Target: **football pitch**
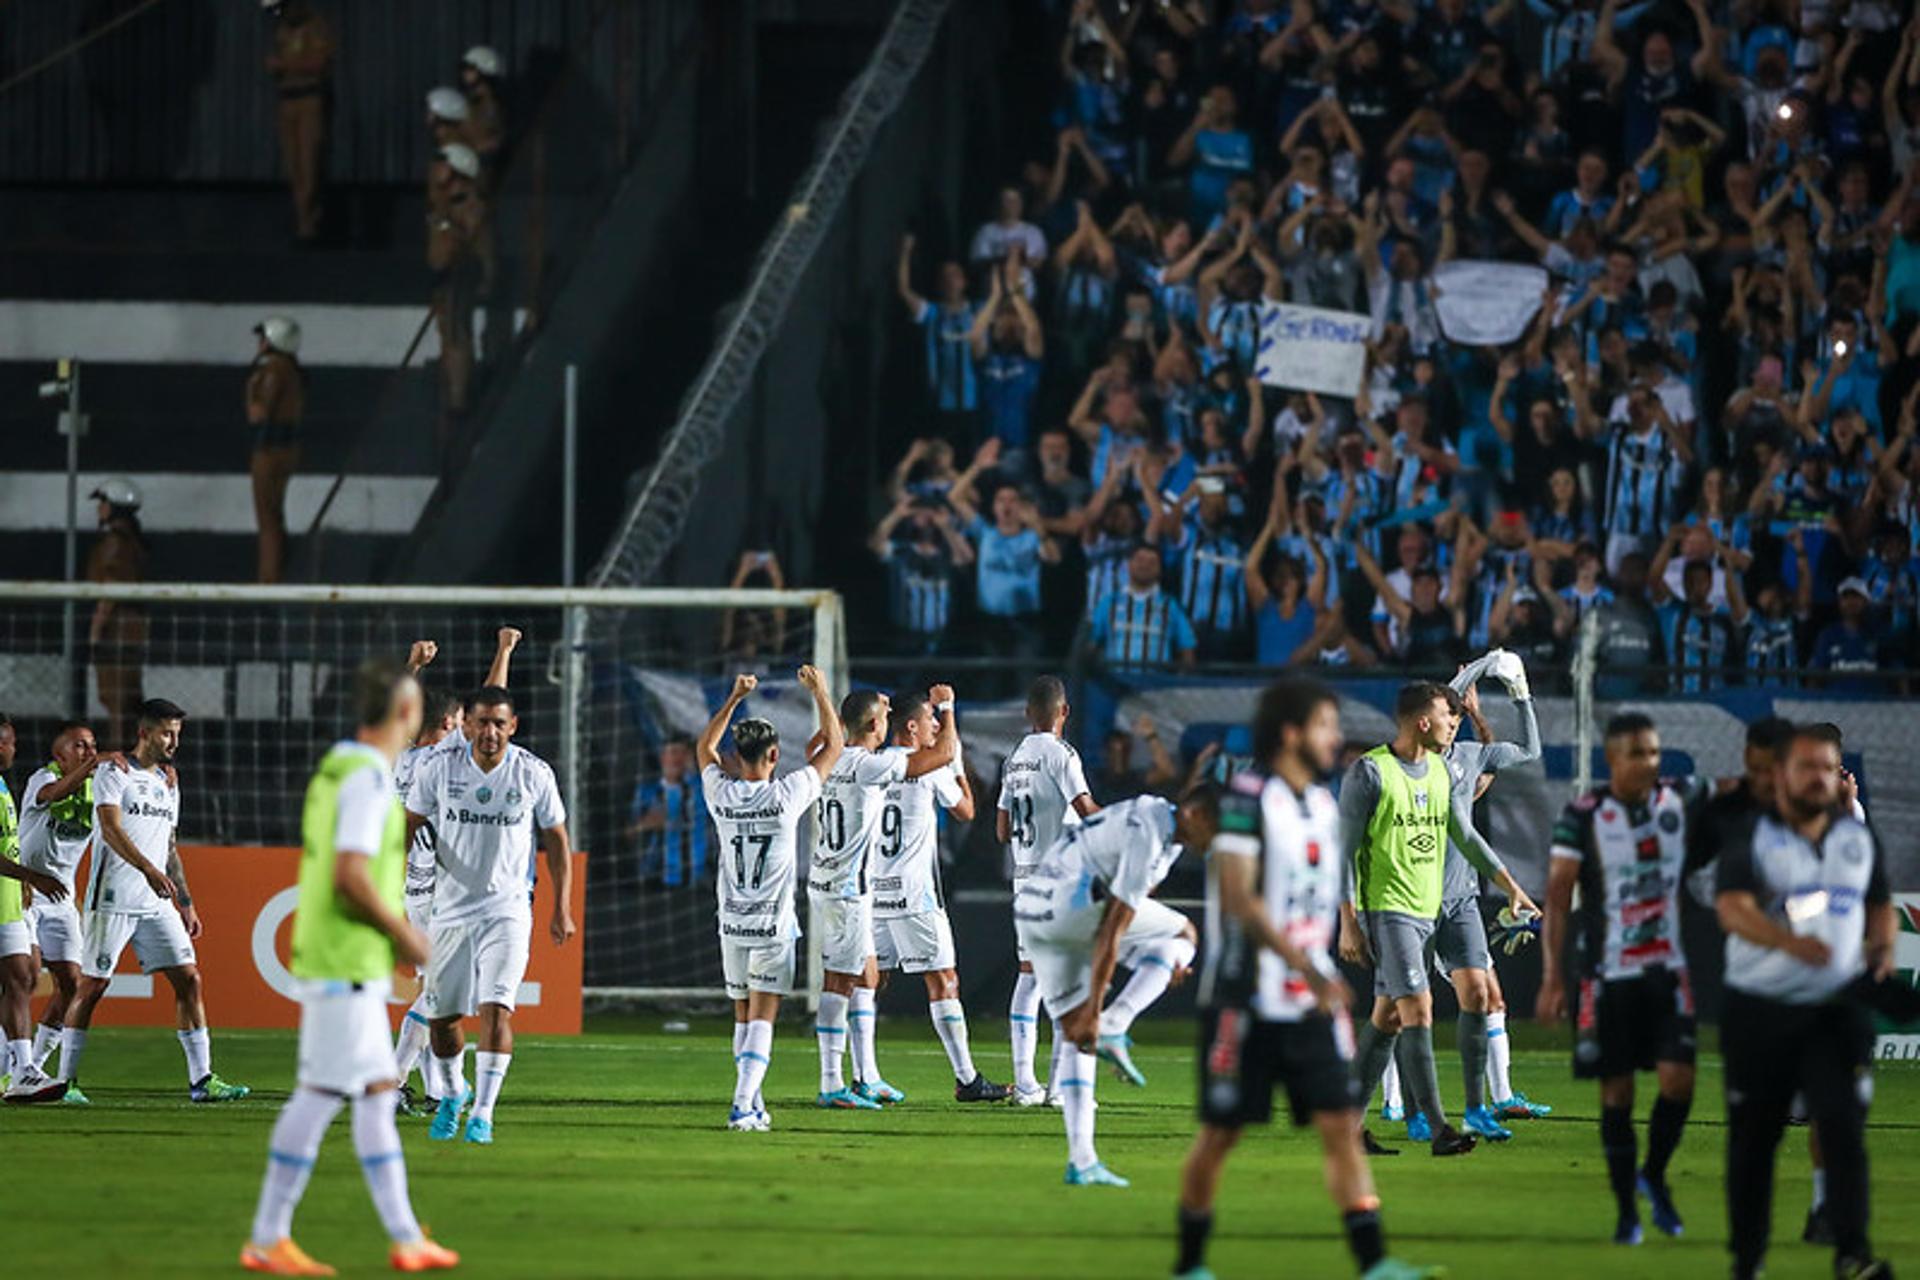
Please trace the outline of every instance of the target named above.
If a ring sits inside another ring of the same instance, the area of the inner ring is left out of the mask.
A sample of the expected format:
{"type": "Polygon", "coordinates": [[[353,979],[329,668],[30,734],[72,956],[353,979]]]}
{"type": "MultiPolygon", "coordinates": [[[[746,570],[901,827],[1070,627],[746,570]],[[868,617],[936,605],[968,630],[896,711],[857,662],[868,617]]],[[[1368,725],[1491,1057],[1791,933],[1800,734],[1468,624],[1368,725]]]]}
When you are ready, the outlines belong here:
{"type": "MultiPolygon", "coordinates": [[[[925,1020],[896,1015],[880,1025],[881,1065],[910,1101],[887,1113],[817,1111],[817,1051],[804,1021],[782,1022],[765,1091],[775,1128],[767,1135],[724,1131],[732,1078],[728,1025],[707,1019],[676,1035],[649,1015],[591,1018],[584,1038],[520,1037],[490,1148],[428,1141],[425,1121],[401,1119],[417,1213],[437,1238],[464,1254],[464,1274],[509,1277],[1162,1277],[1170,1270],[1178,1166],[1192,1135],[1193,1055],[1186,1021],[1141,1023],[1146,1090],[1131,1090],[1102,1072],[1099,1147],[1105,1162],[1134,1181],[1129,1190],[1063,1187],[1064,1141],[1057,1111],[953,1104],[947,1063],[925,1020]]],[[[88,1109],[52,1106],[0,1110],[0,1156],[14,1208],[0,1247],[0,1274],[130,1278],[237,1273],[275,1113],[293,1078],[292,1033],[214,1032],[217,1069],[256,1092],[240,1104],[195,1107],[186,1100],[180,1051],[168,1031],[98,1028],[86,1053],[88,1109]]],[[[1407,1260],[1446,1264],[1455,1276],[1688,1277],[1725,1275],[1720,1072],[1716,1059],[1702,1061],[1700,1097],[1671,1178],[1688,1234],[1617,1250],[1598,1146],[1594,1087],[1572,1083],[1559,1042],[1529,1026],[1516,1047],[1515,1086],[1558,1108],[1552,1119],[1515,1125],[1514,1141],[1441,1162],[1415,1147],[1376,1163],[1391,1251],[1407,1260]]],[[[1352,1275],[1308,1134],[1252,1129],[1228,1169],[1211,1260],[1221,1277],[1352,1275]]],[[[1871,1132],[1876,1248],[1902,1262],[1920,1255],[1920,1069],[1894,1065],[1880,1070],[1871,1132]]],[[[346,1276],[385,1271],[384,1238],[362,1186],[344,1114],[332,1128],[295,1224],[296,1239],[346,1276]]],[[[1831,1254],[1799,1243],[1809,1185],[1802,1129],[1783,1142],[1771,1278],[1828,1277],[1831,1254]]],[[[989,1076],[1006,1076],[1004,1024],[974,1025],[975,1056],[989,1076]]],[[[1441,1075],[1450,1103],[1458,1098],[1458,1066],[1448,1057],[1441,1075]]]]}

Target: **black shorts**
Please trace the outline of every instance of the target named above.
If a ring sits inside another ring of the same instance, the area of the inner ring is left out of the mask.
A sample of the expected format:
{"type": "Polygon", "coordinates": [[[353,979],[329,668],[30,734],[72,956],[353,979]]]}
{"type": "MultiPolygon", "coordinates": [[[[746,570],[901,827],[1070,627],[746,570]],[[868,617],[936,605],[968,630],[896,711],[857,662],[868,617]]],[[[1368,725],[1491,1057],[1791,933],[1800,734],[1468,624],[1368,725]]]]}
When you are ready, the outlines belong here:
{"type": "Polygon", "coordinates": [[[1603,1079],[1654,1070],[1660,1062],[1692,1065],[1696,1058],[1697,1025],[1690,984],[1684,973],[1652,969],[1634,978],[1616,980],[1586,979],[1581,982],[1574,1012],[1575,1022],[1574,1076],[1579,1079],[1603,1079]]]}
{"type": "Polygon", "coordinates": [[[1203,1011],[1200,1029],[1199,1112],[1202,1123],[1227,1129],[1271,1122],[1274,1090],[1284,1086],[1295,1126],[1307,1125],[1315,1113],[1351,1111],[1359,1106],[1351,1059],[1352,1031],[1343,1014],[1340,1025],[1327,1015],[1311,1015],[1296,1023],[1261,1021],[1243,1009],[1228,1008],[1203,1011]]]}

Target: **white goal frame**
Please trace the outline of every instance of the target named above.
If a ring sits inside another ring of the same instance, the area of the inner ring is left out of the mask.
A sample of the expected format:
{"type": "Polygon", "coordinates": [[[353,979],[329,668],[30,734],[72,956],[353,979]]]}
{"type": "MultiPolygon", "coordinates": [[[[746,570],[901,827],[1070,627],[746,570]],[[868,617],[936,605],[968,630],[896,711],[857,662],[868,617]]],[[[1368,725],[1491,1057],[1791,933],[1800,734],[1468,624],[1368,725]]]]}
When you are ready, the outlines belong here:
{"type": "MultiPolygon", "coordinates": [[[[586,659],[591,643],[591,619],[602,610],[718,610],[727,608],[804,610],[812,617],[811,663],[823,673],[835,705],[849,690],[844,604],[838,592],[824,589],[624,587],[437,586],[255,585],[224,583],[165,583],[111,584],[0,580],[0,610],[12,604],[65,604],[64,645],[69,662],[77,642],[79,607],[100,602],[185,605],[338,606],[433,608],[513,607],[564,611],[565,639],[555,645],[544,668],[544,679],[562,689],[558,769],[569,811],[580,812],[583,738],[581,712],[587,698],[586,659]]],[[[589,987],[582,989],[586,999],[645,1001],[725,999],[724,989],[699,987],[589,987]]],[[[808,929],[808,1003],[815,1004],[820,979],[818,944],[808,929]]]]}

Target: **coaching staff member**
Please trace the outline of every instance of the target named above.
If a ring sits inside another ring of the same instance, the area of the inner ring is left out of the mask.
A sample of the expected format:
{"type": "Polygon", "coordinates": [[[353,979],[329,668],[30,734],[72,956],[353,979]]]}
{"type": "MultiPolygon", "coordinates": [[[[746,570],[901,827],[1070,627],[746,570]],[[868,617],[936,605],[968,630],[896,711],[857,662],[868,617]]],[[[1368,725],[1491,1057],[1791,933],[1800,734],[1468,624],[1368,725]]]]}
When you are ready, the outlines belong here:
{"type": "Polygon", "coordinates": [[[1759,1276],[1770,1229],[1774,1157],[1794,1092],[1802,1091],[1825,1148],[1829,1211],[1836,1249],[1835,1276],[1847,1280],[1892,1276],[1887,1263],[1873,1259],[1868,1240],[1868,1166],[1863,1133],[1872,1090],[1872,1023],[1857,993],[1866,982],[1882,980],[1891,968],[1896,925],[1882,851],[1871,830],[1842,807],[1840,734],[1829,724],[1796,728],[1783,752],[1773,811],[1755,816],[1749,840],[1727,842],[1718,869],[1716,908],[1728,937],[1722,1042],[1729,1121],[1726,1182],[1735,1277],[1759,1276]]]}

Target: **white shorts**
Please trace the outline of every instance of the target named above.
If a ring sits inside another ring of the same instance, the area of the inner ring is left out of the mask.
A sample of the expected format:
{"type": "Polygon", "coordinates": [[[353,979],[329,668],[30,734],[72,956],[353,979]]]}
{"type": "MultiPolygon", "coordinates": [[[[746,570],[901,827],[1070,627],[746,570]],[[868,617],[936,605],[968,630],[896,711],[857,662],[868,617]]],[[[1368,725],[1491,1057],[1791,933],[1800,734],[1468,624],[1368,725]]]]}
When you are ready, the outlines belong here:
{"type": "Polygon", "coordinates": [[[84,925],[84,949],[81,956],[82,972],[87,977],[106,978],[111,976],[122,952],[130,941],[144,973],[196,964],[195,948],[176,909],[168,908],[156,915],[142,916],[99,910],[89,912],[84,925]]]}
{"type": "MultiPolygon", "coordinates": [[[[1085,1003],[1092,995],[1094,935],[1083,930],[1057,932],[1019,921],[1018,928],[1049,1016],[1061,1017],[1085,1003]]],[[[1184,935],[1191,926],[1186,916],[1156,900],[1148,899],[1141,903],[1119,943],[1118,964],[1132,968],[1145,947],[1184,935]]]]}
{"type": "Polygon", "coordinates": [[[867,960],[876,954],[871,898],[863,897],[850,899],[812,891],[810,895],[811,906],[810,929],[820,941],[823,968],[828,972],[857,975],[865,972],[867,960]]]}
{"type": "Polygon", "coordinates": [[[26,924],[42,954],[42,963],[79,963],[84,953],[82,921],[78,910],[70,899],[56,902],[38,899],[26,912],[26,924]]]}
{"type": "Polygon", "coordinates": [[[391,982],[385,979],[360,984],[304,979],[299,980],[301,1009],[297,1079],[301,1086],[356,1097],[373,1085],[398,1080],[387,1011],[391,982]]]}
{"type": "Polygon", "coordinates": [[[438,925],[432,930],[430,956],[424,984],[425,1012],[429,1018],[473,1016],[482,1004],[496,1004],[513,1011],[529,960],[532,925],[529,918],[505,916],[438,925]]]}
{"type": "Polygon", "coordinates": [[[794,939],[775,941],[756,939],[751,942],[722,937],[720,941],[726,990],[729,998],[736,1001],[747,1000],[752,992],[786,996],[792,992],[796,973],[796,944],[794,939]]]}
{"type": "Polygon", "coordinates": [[[32,934],[25,920],[0,923],[0,958],[18,955],[30,955],[32,946],[32,934]]]}
{"type": "Polygon", "coordinates": [[[405,916],[408,922],[416,928],[425,932],[430,932],[430,919],[433,900],[431,894],[413,896],[407,896],[404,901],[405,916]]]}
{"type": "Polygon", "coordinates": [[[951,926],[944,908],[874,920],[874,932],[878,969],[885,971],[899,971],[911,974],[956,969],[956,953],[951,926]]]}

